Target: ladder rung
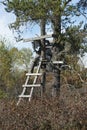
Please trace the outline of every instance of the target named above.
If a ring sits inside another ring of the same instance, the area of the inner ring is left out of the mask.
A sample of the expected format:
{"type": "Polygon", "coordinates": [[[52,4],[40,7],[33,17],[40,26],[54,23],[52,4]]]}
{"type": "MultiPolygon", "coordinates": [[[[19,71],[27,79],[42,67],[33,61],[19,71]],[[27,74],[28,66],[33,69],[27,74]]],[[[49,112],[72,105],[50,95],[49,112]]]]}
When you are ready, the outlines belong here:
{"type": "Polygon", "coordinates": [[[19,98],[23,98],[21,97],[26,98],[30,98],[32,96],[28,95],[19,95],[19,98]]]}
{"type": "Polygon", "coordinates": [[[29,85],[23,85],[23,87],[40,87],[42,85],[40,84],[33,84],[29,85]]]}
{"type": "Polygon", "coordinates": [[[42,75],[42,73],[26,73],[27,76],[38,76],[42,75]]]}
{"type": "Polygon", "coordinates": [[[63,61],[53,61],[53,64],[63,64],[63,61]]]}

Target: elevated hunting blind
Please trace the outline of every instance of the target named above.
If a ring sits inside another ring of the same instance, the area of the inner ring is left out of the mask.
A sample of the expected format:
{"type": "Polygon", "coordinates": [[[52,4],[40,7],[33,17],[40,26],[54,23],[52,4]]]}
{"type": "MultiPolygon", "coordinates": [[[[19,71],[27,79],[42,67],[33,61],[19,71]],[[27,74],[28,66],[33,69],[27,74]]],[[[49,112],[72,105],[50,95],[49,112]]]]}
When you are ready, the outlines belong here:
{"type": "Polygon", "coordinates": [[[32,42],[32,46],[35,52],[36,52],[36,56],[33,61],[31,65],[30,71],[25,75],[27,76],[26,79],[25,84],[23,86],[23,90],[21,94],[20,96],[19,94],[19,99],[17,105],[19,104],[22,98],[28,98],[30,102],[33,94],[34,88],[35,88],[39,87],[41,91],[41,97],[42,95],[45,91],[46,74],[46,72],[50,71],[48,69],[47,71],[47,66],[50,65],[52,69],[50,70],[53,71],[55,74],[55,76],[58,80],[57,84],[55,81],[53,86],[56,90],[56,92],[59,92],[60,86],[60,70],[61,72],[60,67],[65,63],[62,61],[53,61],[51,60],[52,58],[53,53],[52,50],[54,46],[54,43],[52,43],[48,40],[47,39],[47,38],[51,38],[56,36],[52,34],[50,35],[46,35],[42,36],[29,39],[24,39],[24,42],[32,42]],[[33,78],[34,76],[32,84],[30,83],[30,79],[33,75],[33,78]],[[27,89],[29,89],[30,87],[30,90],[28,94],[26,94],[27,89]],[[42,41],[43,40],[44,40],[44,45],[45,45],[43,48],[42,41]],[[40,77],[40,81],[41,82],[37,83],[39,77],[40,77]],[[35,67],[35,71],[34,69],[35,67]]]}

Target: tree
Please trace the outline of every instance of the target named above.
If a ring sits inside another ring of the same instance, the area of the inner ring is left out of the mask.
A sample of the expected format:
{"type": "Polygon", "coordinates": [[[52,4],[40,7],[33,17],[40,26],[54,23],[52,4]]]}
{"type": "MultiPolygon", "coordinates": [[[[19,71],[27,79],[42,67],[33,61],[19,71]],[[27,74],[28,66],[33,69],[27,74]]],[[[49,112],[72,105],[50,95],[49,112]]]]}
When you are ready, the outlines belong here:
{"type": "Polygon", "coordinates": [[[24,48],[20,50],[19,50],[16,48],[15,47],[11,48],[6,46],[4,41],[0,41],[0,98],[3,97],[5,97],[7,95],[9,97],[18,95],[18,93],[23,83],[25,78],[24,79],[25,75],[25,71],[28,71],[30,66],[29,66],[32,55],[32,51],[28,48],[24,48]]]}
{"type": "Polygon", "coordinates": [[[29,67],[30,61],[33,57],[32,54],[32,50],[31,52],[30,48],[23,48],[20,50],[16,49],[18,48],[13,47],[12,50],[11,48],[9,52],[12,57],[12,71],[20,70],[21,71],[29,71],[30,65],[29,67]]]}
{"type": "Polygon", "coordinates": [[[13,86],[13,81],[11,71],[11,67],[12,59],[10,55],[9,54],[9,50],[5,45],[3,41],[0,41],[0,45],[1,43],[0,48],[0,81],[1,91],[2,91],[7,94],[8,94],[8,92],[9,88],[13,86]]]}
{"type": "MultiPolygon", "coordinates": [[[[6,8],[6,11],[9,12],[13,12],[16,16],[16,21],[10,25],[10,26],[16,30],[22,29],[21,28],[21,26],[24,26],[31,23],[38,23],[40,25],[41,31],[41,35],[46,33],[46,24],[52,24],[54,34],[56,34],[56,37],[54,38],[57,44],[55,44],[57,48],[60,47],[58,48],[64,49],[64,44],[61,43],[65,42],[66,44],[66,30],[68,29],[70,32],[69,26],[70,28],[70,25],[74,26],[75,22],[72,18],[73,17],[81,17],[79,16],[84,15],[86,17],[86,11],[85,14],[84,13],[82,13],[83,8],[85,12],[86,8],[85,2],[86,4],[86,1],[85,0],[83,1],[81,0],[75,4],[71,3],[73,1],[71,0],[54,0],[56,1],[49,0],[45,1],[41,0],[21,0],[23,1],[17,0],[8,0],[3,2],[6,8]],[[85,9],[84,6],[84,4],[85,5],[85,9]],[[62,32],[65,31],[65,33],[62,32]]],[[[78,30],[76,30],[81,32],[79,37],[79,39],[82,33],[83,37],[81,38],[85,37],[85,33],[86,29],[85,27],[84,34],[84,36],[82,30],[83,29],[78,28],[78,30]]],[[[78,48],[78,52],[79,50],[81,48],[78,48]]],[[[84,26],[86,27],[85,24],[84,26]]],[[[68,43],[71,44],[73,43],[68,43]]],[[[74,48],[73,49],[74,51],[74,48]]]]}
{"type": "Polygon", "coordinates": [[[16,96],[14,97],[18,96],[19,92],[21,91],[21,87],[22,85],[25,81],[25,73],[29,71],[30,67],[30,61],[32,57],[33,59],[32,55],[32,51],[28,48],[23,48],[20,50],[18,50],[18,49],[14,47],[9,50],[9,54],[12,60],[11,67],[10,69],[12,74],[11,74],[14,81],[14,84],[12,88],[11,88],[9,92],[11,94],[9,95],[13,97],[16,96]]]}
{"type": "MultiPolygon", "coordinates": [[[[73,17],[78,17],[82,15],[84,15],[86,18],[86,13],[85,16],[82,12],[82,6],[83,8],[86,2],[85,0],[82,3],[82,0],[81,0],[75,4],[74,4],[72,0],[34,0],[13,0],[8,0],[4,2],[4,4],[6,7],[6,11],[11,12],[12,12],[16,15],[16,19],[15,23],[11,24],[11,27],[18,30],[20,27],[24,25],[24,26],[28,23],[32,22],[39,23],[41,28],[41,33],[45,34],[46,32],[45,28],[47,24],[51,24],[52,26],[53,31],[56,37],[54,37],[54,43],[53,61],[55,56],[55,60],[58,60],[59,58],[59,52],[63,51],[66,47],[68,43],[70,46],[69,51],[72,55],[72,51],[77,57],[77,54],[81,54],[82,52],[86,51],[86,46],[87,45],[83,44],[83,38],[85,37],[86,33],[86,26],[84,26],[84,30],[81,26],[81,23],[79,27],[77,27],[75,26],[75,22],[73,19],[73,17]],[[75,44],[72,43],[74,42],[75,44]],[[79,35],[78,33],[79,31],[79,35]],[[75,48],[76,46],[76,50],[75,48]]],[[[60,72],[56,71],[55,73],[57,82],[56,86],[58,86],[58,79],[60,72]]],[[[62,60],[65,59],[63,54],[62,56],[62,60]]],[[[43,49],[44,47],[44,42],[43,44],[43,49]]],[[[86,9],[86,5],[85,8],[83,9],[86,9]]]]}

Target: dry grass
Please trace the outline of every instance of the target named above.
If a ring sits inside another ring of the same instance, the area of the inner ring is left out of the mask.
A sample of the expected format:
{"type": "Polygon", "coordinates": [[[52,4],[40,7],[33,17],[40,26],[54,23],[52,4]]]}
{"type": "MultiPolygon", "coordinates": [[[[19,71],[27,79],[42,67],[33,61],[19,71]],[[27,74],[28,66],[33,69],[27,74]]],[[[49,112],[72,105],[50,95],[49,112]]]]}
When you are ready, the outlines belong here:
{"type": "Polygon", "coordinates": [[[59,98],[51,98],[53,97],[47,98],[46,96],[42,99],[33,99],[30,103],[25,101],[20,104],[19,106],[16,106],[16,102],[18,101],[10,100],[10,101],[3,99],[4,100],[0,100],[0,130],[87,130],[87,95],[85,92],[82,94],[81,94],[75,89],[71,89],[65,86],[63,86],[62,85],[60,94],[61,93],[59,98]]]}

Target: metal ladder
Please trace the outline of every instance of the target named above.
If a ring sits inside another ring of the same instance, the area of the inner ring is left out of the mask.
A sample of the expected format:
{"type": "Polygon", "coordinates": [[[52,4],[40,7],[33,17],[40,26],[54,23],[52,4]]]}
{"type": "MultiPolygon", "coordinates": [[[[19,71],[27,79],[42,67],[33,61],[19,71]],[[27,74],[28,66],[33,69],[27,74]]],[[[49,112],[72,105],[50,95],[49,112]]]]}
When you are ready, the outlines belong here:
{"type": "Polygon", "coordinates": [[[26,73],[26,75],[27,77],[24,85],[22,85],[23,89],[22,93],[21,94],[20,96],[19,94],[19,99],[17,103],[18,106],[19,104],[23,97],[24,98],[28,98],[30,102],[31,100],[34,88],[35,87],[41,87],[41,84],[38,84],[36,83],[39,75],[40,76],[43,74],[39,72],[41,71],[40,70],[42,62],[42,58],[40,58],[39,64],[37,68],[36,73],[26,73]],[[29,81],[31,76],[34,76],[34,79],[32,84],[29,84],[29,81]],[[30,87],[30,93],[31,94],[27,95],[25,93],[28,87],[29,89],[30,87]]]}

